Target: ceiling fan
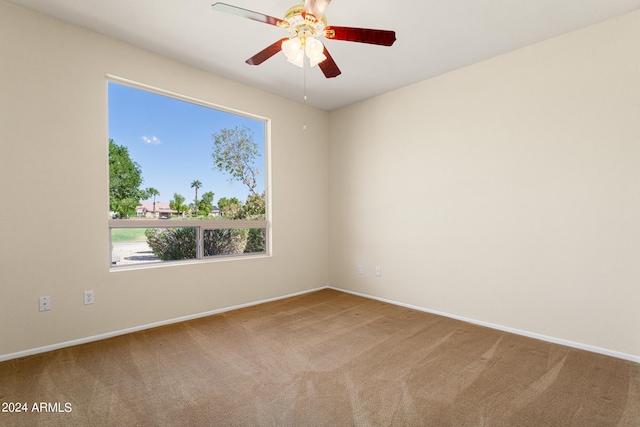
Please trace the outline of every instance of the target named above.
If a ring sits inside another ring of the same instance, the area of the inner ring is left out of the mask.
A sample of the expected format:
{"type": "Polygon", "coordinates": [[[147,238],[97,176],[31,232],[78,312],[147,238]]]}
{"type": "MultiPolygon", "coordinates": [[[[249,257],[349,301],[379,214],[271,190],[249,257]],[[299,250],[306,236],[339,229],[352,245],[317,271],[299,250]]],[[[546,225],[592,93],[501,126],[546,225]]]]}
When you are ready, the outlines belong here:
{"type": "Polygon", "coordinates": [[[336,77],[342,73],[324,45],[318,38],[323,37],[330,40],[339,40],[387,46],[392,46],[396,39],[394,31],[359,28],[336,26],[327,26],[324,12],[331,0],[305,0],[304,4],[291,7],[285,14],[284,19],[280,19],[260,13],[219,2],[212,5],[214,10],[246,18],[286,29],[290,36],[279,40],[245,61],[251,65],[259,65],[279,52],[283,52],[288,61],[299,67],[303,67],[305,54],[309,60],[310,66],[318,65],[327,78],[336,77]]]}

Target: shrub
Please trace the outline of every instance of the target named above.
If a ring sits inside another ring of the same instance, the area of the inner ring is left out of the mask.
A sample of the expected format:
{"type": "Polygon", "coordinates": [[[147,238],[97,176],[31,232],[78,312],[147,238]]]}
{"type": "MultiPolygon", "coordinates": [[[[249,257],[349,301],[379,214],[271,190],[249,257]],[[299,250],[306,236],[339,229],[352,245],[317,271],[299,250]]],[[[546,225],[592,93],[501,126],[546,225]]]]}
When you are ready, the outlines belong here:
{"type": "Polygon", "coordinates": [[[245,247],[245,252],[252,253],[261,252],[265,252],[265,238],[263,229],[255,229],[253,228],[248,230],[248,234],[247,243],[245,247]]]}
{"type": "Polygon", "coordinates": [[[204,231],[204,256],[223,255],[230,255],[243,253],[247,244],[248,230],[246,229],[213,229],[204,231]]]}
{"type": "Polygon", "coordinates": [[[145,233],[148,243],[154,254],[164,261],[171,260],[191,259],[196,258],[196,228],[168,228],[166,229],[147,229],[145,233]]]}
{"type": "MultiPolygon", "coordinates": [[[[159,257],[162,261],[173,260],[193,259],[196,258],[196,228],[167,228],[165,229],[147,229],[144,234],[147,238],[147,242],[154,254],[159,257]]],[[[205,256],[226,255],[240,254],[244,252],[247,245],[248,235],[248,229],[212,229],[204,231],[204,235],[203,248],[205,256]]]]}

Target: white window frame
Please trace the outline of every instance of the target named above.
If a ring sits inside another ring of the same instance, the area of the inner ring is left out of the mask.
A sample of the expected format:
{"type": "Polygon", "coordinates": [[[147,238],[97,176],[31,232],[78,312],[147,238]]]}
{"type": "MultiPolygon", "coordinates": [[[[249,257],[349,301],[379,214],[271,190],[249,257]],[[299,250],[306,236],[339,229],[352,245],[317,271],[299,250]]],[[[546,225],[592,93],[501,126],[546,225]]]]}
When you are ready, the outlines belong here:
{"type": "Polygon", "coordinates": [[[110,219],[108,224],[109,234],[109,248],[112,248],[112,229],[139,228],[196,228],[196,258],[192,259],[165,261],[159,262],[143,262],[118,266],[114,266],[112,250],[109,250],[109,266],[111,271],[129,269],[146,268],[188,263],[213,262],[224,260],[250,259],[258,257],[271,257],[271,187],[270,183],[271,173],[271,119],[226,107],[198,99],[108,74],[106,74],[106,86],[110,82],[126,86],[202,106],[264,122],[264,151],[265,220],[196,220],[138,219],[132,220],[110,219]],[[204,256],[203,252],[204,230],[217,229],[265,229],[265,252],[228,255],[204,256]]]}
{"type": "Polygon", "coordinates": [[[109,220],[110,248],[111,246],[111,230],[116,229],[139,228],[196,228],[196,257],[193,259],[157,262],[143,262],[118,266],[113,266],[113,260],[111,250],[110,261],[111,268],[121,269],[126,268],[134,268],[140,266],[158,266],[166,263],[204,261],[243,257],[250,257],[270,255],[269,221],[265,220],[183,220],[138,219],[130,220],[113,219],[109,220]],[[231,255],[222,255],[204,256],[203,244],[204,238],[204,231],[213,229],[263,229],[267,230],[265,242],[265,252],[261,252],[231,255]]]}

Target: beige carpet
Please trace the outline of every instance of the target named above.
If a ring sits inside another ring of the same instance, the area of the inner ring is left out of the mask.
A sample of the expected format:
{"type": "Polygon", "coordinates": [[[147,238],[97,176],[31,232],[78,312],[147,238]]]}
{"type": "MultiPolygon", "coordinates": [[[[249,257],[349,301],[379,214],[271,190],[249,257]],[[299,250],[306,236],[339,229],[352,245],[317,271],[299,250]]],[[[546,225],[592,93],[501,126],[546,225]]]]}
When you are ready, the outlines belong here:
{"type": "Polygon", "coordinates": [[[127,426],[132,425],[219,426],[640,426],[640,365],[634,363],[518,336],[331,290],[322,291],[169,326],[149,330],[97,342],[0,363],[0,402],[27,402],[28,413],[0,413],[0,425],[49,426],[127,426]],[[50,412],[33,412],[33,405],[42,402],[50,412]]]}

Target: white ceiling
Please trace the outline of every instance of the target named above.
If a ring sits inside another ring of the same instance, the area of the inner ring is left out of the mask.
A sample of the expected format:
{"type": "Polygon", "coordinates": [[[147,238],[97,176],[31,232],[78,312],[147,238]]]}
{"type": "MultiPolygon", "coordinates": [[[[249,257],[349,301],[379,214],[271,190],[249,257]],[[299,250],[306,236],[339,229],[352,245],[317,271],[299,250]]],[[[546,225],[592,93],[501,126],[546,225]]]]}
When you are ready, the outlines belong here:
{"type": "MultiPolygon", "coordinates": [[[[640,0],[397,0],[378,1],[355,0],[334,0],[325,11],[328,25],[396,30],[397,41],[391,48],[364,44],[322,39],[343,73],[336,78],[326,79],[318,67],[306,70],[306,91],[309,105],[326,110],[331,110],[510,51],[620,15],[640,7],[640,0]]],[[[246,65],[245,60],[287,34],[283,29],[211,10],[211,5],[216,0],[7,0],[13,3],[58,18],[231,79],[302,102],[305,77],[303,70],[288,63],[280,53],[259,66],[246,65]]],[[[288,8],[304,1],[278,0],[224,0],[230,4],[280,18],[288,8]]]]}

